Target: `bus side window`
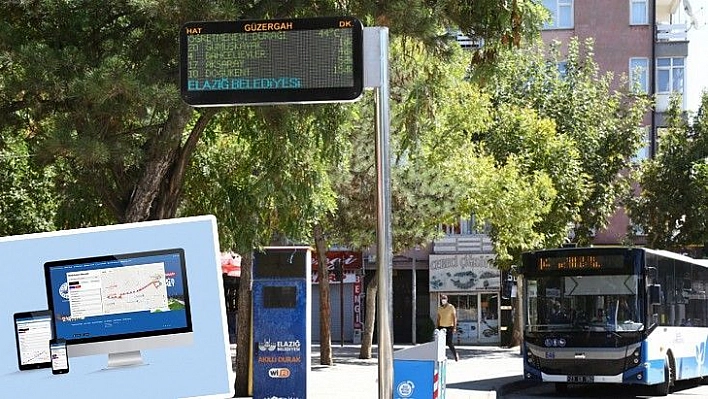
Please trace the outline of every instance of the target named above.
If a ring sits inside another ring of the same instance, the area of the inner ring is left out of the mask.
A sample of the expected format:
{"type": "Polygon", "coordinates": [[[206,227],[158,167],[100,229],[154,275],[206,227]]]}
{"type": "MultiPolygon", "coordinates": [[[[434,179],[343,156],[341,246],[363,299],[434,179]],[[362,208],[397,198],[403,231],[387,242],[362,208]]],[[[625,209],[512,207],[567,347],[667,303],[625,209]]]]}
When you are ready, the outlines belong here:
{"type": "Polygon", "coordinates": [[[651,306],[653,309],[652,313],[658,313],[658,324],[664,326],[680,325],[680,318],[677,319],[675,310],[676,292],[674,273],[674,264],[672,259],[664,258],[659,258],[657,264],[657,278],[654,284],[660,284],[661,288],[660,301],[661,304],[657,306],[651,306]]]}

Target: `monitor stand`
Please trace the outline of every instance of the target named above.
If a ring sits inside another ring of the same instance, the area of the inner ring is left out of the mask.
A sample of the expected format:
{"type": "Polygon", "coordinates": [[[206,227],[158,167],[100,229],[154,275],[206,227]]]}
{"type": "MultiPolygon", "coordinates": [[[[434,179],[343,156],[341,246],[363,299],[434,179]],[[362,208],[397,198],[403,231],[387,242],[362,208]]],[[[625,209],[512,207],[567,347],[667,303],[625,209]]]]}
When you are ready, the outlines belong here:
{"type": "Polygon", "coordinates": [[[142,358],[140,350],[135,351],[123,352],[108,353],[108,368],[128,367],[145,365],[142,358]]]}

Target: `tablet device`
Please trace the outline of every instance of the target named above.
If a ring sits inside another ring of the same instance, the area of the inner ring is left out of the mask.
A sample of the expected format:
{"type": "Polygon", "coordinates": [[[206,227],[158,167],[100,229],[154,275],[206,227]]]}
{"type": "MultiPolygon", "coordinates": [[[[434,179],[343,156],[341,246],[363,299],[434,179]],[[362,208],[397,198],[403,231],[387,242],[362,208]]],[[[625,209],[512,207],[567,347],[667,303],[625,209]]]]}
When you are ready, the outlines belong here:
{"type": "Polygon", "coordinates": [[[27,370],[51,367],[51,359],[49,349],[49,342],[53,338],[52,317],[52,313],[48,310],[43,310],[39,311],[19,312],[14,314],[14,323],[18,363],[19,370],[27,370]]]}

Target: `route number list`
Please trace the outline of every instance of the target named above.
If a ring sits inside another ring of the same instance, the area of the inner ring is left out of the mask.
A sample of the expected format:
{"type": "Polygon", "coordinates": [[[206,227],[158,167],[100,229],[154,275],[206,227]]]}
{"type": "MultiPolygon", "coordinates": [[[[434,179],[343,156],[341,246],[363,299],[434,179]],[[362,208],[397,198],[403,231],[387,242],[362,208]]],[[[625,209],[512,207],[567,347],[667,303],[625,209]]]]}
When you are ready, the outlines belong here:
{"type": "Polygon", "coordinates": [[[308,103],[353,101],[359,97],[363,89],[363,25],[354,18],[343,17],[258,21],[237,21],[191,22],[184,25],[180,34],[181,94],[186,103],[195,107],[282,103],[308,103]]]}

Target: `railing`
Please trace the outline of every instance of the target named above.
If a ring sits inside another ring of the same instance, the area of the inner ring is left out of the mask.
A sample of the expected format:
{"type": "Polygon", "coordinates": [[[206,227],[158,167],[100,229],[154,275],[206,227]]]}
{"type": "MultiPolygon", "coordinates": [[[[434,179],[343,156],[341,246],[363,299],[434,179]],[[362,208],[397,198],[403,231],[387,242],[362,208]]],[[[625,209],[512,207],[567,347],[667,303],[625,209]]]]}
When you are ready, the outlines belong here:
{"type": "Polygon", "coordinates": [[[688,28],[686,24],[658,24],[656,30],[657,28],[657,41],[687,41],[687,28],[688,28]]]}
{"type": "Polygon", "coordinates": [[[433,251],[438,254],[449,253],[489,253],[493,251],[493,244],[489,236],[485,234],[464,234],[460,235],[450,235],[435,240],[434,243],[433,251]]]}

